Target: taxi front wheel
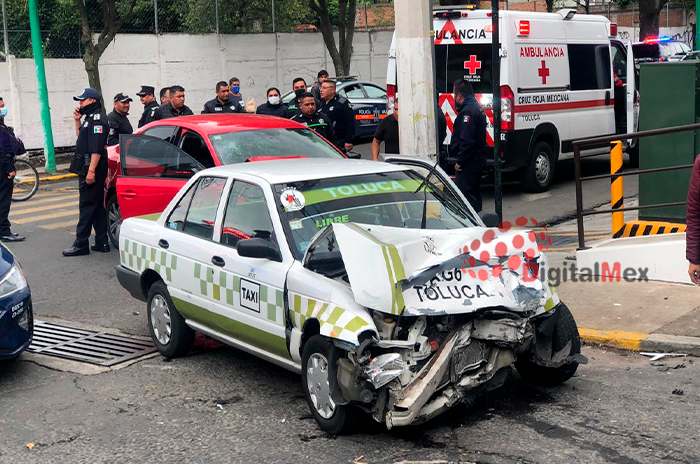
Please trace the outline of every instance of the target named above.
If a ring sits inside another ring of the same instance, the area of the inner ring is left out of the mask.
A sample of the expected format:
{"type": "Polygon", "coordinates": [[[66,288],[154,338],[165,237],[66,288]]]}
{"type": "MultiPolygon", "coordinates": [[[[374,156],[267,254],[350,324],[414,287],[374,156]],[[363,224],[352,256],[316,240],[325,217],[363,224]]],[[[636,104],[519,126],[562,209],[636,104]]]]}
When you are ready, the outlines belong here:
{"type": "Polygon", "coordinates": [[[148,295],[147,313],[149,329],[154,343],[162,355],[169,358],[182,356],[190,350],[193,344],[195,333],[186,323],[181,314],[177,311],[164,282],[159,280],[151,286],[148,295]]]}
{"type": "Polygon", "coordinates": [[[332,434],[340,434],[347,433],[355,422],[358,411],[350,405],[337,405],[331,397],[329,382],[329,363],[337,360],[337,350],[329,339],[320,335],[313,335],[304,346],[302,356],[302,384],[311,412],[319,426],[325,431],[332,434]]]}

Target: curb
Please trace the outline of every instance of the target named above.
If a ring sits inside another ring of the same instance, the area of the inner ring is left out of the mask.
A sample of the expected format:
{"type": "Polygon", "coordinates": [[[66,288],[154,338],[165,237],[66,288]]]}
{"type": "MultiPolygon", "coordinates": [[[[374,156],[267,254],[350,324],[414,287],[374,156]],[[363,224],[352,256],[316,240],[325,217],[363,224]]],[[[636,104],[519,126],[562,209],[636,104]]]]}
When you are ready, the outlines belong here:
{"type": "Polygon", "coordinates": [[[666,352],[684,353],[686,354],[700,357],[700,338],[694,337],[659,334],[650,334],[609,330],[601,330],[581,328],[579,330],[580,338],[588,344],[633,351],[666,352]]]}
{"type": "Polygon", "coordinates": [[[45,177],[40,177],[39,180],[41,182],[47,182],[56,181],[73,178],[77,177],[77,174],[69,173],[68,174],[64,174],[45,177]]]}

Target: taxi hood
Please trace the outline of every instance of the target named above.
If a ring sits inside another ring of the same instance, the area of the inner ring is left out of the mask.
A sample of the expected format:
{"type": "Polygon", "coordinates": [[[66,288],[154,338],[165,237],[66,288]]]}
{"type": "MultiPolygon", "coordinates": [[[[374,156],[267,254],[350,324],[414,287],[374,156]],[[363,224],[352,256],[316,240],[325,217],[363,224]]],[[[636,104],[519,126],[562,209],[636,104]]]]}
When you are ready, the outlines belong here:
{"type": "Polygon", "coordinates": [[[349,223],[345,224],[333,223],[332,227],[341,253],[355,301],[362,306],[393,315],[434,316],[472,313],[484,308],[497,307],[519,312],[540,313],[555,295],[543,280],[547,274],[545,257],[538,250],[535,233],[528,231],[502,231],[481,227],[447,230],[410,229],[349,223]]]}

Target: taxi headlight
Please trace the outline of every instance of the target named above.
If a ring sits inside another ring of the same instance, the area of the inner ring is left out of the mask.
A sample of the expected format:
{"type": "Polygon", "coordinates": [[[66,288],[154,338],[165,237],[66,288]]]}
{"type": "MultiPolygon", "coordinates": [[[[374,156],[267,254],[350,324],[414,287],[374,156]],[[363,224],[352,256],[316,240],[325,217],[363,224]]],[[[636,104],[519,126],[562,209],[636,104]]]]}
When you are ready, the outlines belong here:
{"type": "Polygon", "coordinates": [[[10,268],[10,269],[0,280],[0,299],[8,296],[27,287],[27,283],[23,272],[17,263],[10,268]]]}

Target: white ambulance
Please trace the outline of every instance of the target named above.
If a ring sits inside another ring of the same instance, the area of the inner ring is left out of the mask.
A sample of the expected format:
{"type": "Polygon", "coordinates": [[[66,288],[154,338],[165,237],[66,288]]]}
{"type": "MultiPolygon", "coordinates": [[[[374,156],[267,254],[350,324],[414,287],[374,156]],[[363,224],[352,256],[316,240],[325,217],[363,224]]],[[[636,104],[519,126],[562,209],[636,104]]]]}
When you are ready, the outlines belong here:
{"type": "MultiPolygon", "coordinates": [[[[534,192],[546,191],[552,183],[557,161],[573,157],[572,141],[584,138],[631,132],[636,125],[636,100],[634,63],[627,63],[628,46],[617,40],[617,26],[602,16],[577,14],[575,10],[568,9],[553,13],[505,11],[500,12],[501,59],[501,95],[503,171],[519,171],[524,190],[534,192]]],[[[436,83],[440,106],[447,120],[449,144],[453,122],[457,116],[452,91],[453,81],[462,78],[471,82],[476,95],[489,118],[487,142],[493,146],[492,69],[492,11],[452,7],[434,10],[436,83]]],[[[396,93],[396,42],[395,37],[389,55],[387,89],[390,101],[396,93]]],[[[449,170],[454,161],[447,158],[440,161],[444,169],[449,170]]],[[[583,153],[609,152],[609,145],[583,153]]],[[[633,164],[637,155],[634,149],[628,148],[633,164]]]]}

